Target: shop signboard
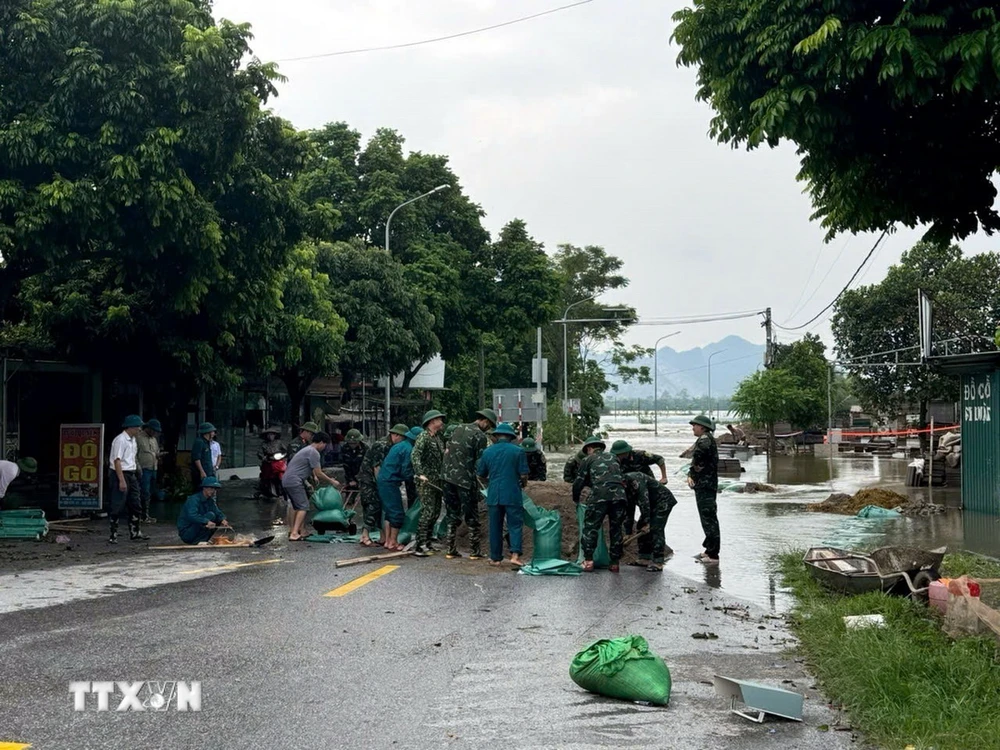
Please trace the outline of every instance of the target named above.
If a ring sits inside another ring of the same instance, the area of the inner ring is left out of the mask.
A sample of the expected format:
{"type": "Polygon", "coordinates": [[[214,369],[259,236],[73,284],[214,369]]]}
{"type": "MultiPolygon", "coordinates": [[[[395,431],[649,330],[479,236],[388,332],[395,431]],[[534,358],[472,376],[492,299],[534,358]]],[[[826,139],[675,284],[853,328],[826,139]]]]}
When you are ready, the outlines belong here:
{"type": "Polygon", "coordinates": [[[104,424],[62,424],[60,428],[60,439],[59,444],[60,458],[59,462],[58,505],[59,509],[98,510],[102,509],[103,486],[104,424]]]}

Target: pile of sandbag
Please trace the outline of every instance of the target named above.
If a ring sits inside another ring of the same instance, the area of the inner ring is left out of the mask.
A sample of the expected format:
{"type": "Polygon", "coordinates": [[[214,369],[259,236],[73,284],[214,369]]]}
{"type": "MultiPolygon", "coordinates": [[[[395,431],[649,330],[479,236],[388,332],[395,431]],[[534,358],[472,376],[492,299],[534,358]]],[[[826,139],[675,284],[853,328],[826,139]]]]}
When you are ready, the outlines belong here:
{"type": "Polygon", "coordinates": [[[937,449],[935,453],[935,461],[943,460],[949,468],[955,469],[959,467],[961,460],[961,448],[962,446],[960,433],[947,432],[939,438],[937,449]]]}

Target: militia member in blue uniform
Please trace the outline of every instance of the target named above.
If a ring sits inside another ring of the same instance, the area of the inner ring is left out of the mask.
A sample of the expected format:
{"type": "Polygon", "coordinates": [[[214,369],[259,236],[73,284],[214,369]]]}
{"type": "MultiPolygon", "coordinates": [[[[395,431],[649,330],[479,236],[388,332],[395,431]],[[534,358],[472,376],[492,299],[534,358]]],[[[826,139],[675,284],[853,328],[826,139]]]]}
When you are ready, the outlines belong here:
{"type": "Polygon", "coordinates": [[[522,491],[527,482],[529,469],[527,455],[523,449],[512,442],[517,434],[510,424],[502,423],[493,431],[498,441],[483,452],[477,466],[477,473],[480,478],[488,480],[486,503],[488,508],[489,524],[490,565],[496,567],[501,565],[503,553],[503,531],[505,518],[509,532],[510,564],[519,568],[524,564],[520,556],[522,551],[523,507],[522,491]]]}
{"type": "Polygon", "coordinates": [[[193,545],[209,541],[218,528],[230,528],[229,523],[217,504],[216,495],[222,484],[214,475],[202,480],[200,491],[188,497],[178,518],[177,525],[179,535],[184,543],[193,545]]]}

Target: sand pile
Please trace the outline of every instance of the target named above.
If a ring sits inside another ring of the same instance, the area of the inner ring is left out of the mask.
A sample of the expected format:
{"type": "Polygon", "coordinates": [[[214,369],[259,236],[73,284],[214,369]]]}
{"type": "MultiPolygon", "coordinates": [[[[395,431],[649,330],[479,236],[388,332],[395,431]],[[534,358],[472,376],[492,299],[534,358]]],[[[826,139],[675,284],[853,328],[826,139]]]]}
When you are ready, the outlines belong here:
{"type": "Polygon", "coordinates": [[[891,509],[907,505],[910,501],[905,495],[881,488],[867,488],[859,491],[852,496],[841,493],[832,494],[824,502],[808,505],[807,509],[814,512],[825,512],[846,515],[855,515],[863,508],[870,505],[891,509]]]}

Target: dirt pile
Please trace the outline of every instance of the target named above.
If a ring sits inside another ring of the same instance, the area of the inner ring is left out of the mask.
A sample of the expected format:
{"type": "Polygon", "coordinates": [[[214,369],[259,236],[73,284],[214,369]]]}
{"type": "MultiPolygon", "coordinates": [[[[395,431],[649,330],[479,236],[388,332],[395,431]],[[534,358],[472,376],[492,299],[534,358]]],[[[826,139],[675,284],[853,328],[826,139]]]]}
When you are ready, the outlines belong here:
{"type": "Polygon", "coordinates": [[[859,491],[853,496],[842,493],[831,494],[825,501],[807,506],[808,511],[835,513],[845,515],[855,515],[863,508],[870,505],[891,509],[905,506],[909,501],[905,495],[881,488],[867,488],[859,491]]]}

